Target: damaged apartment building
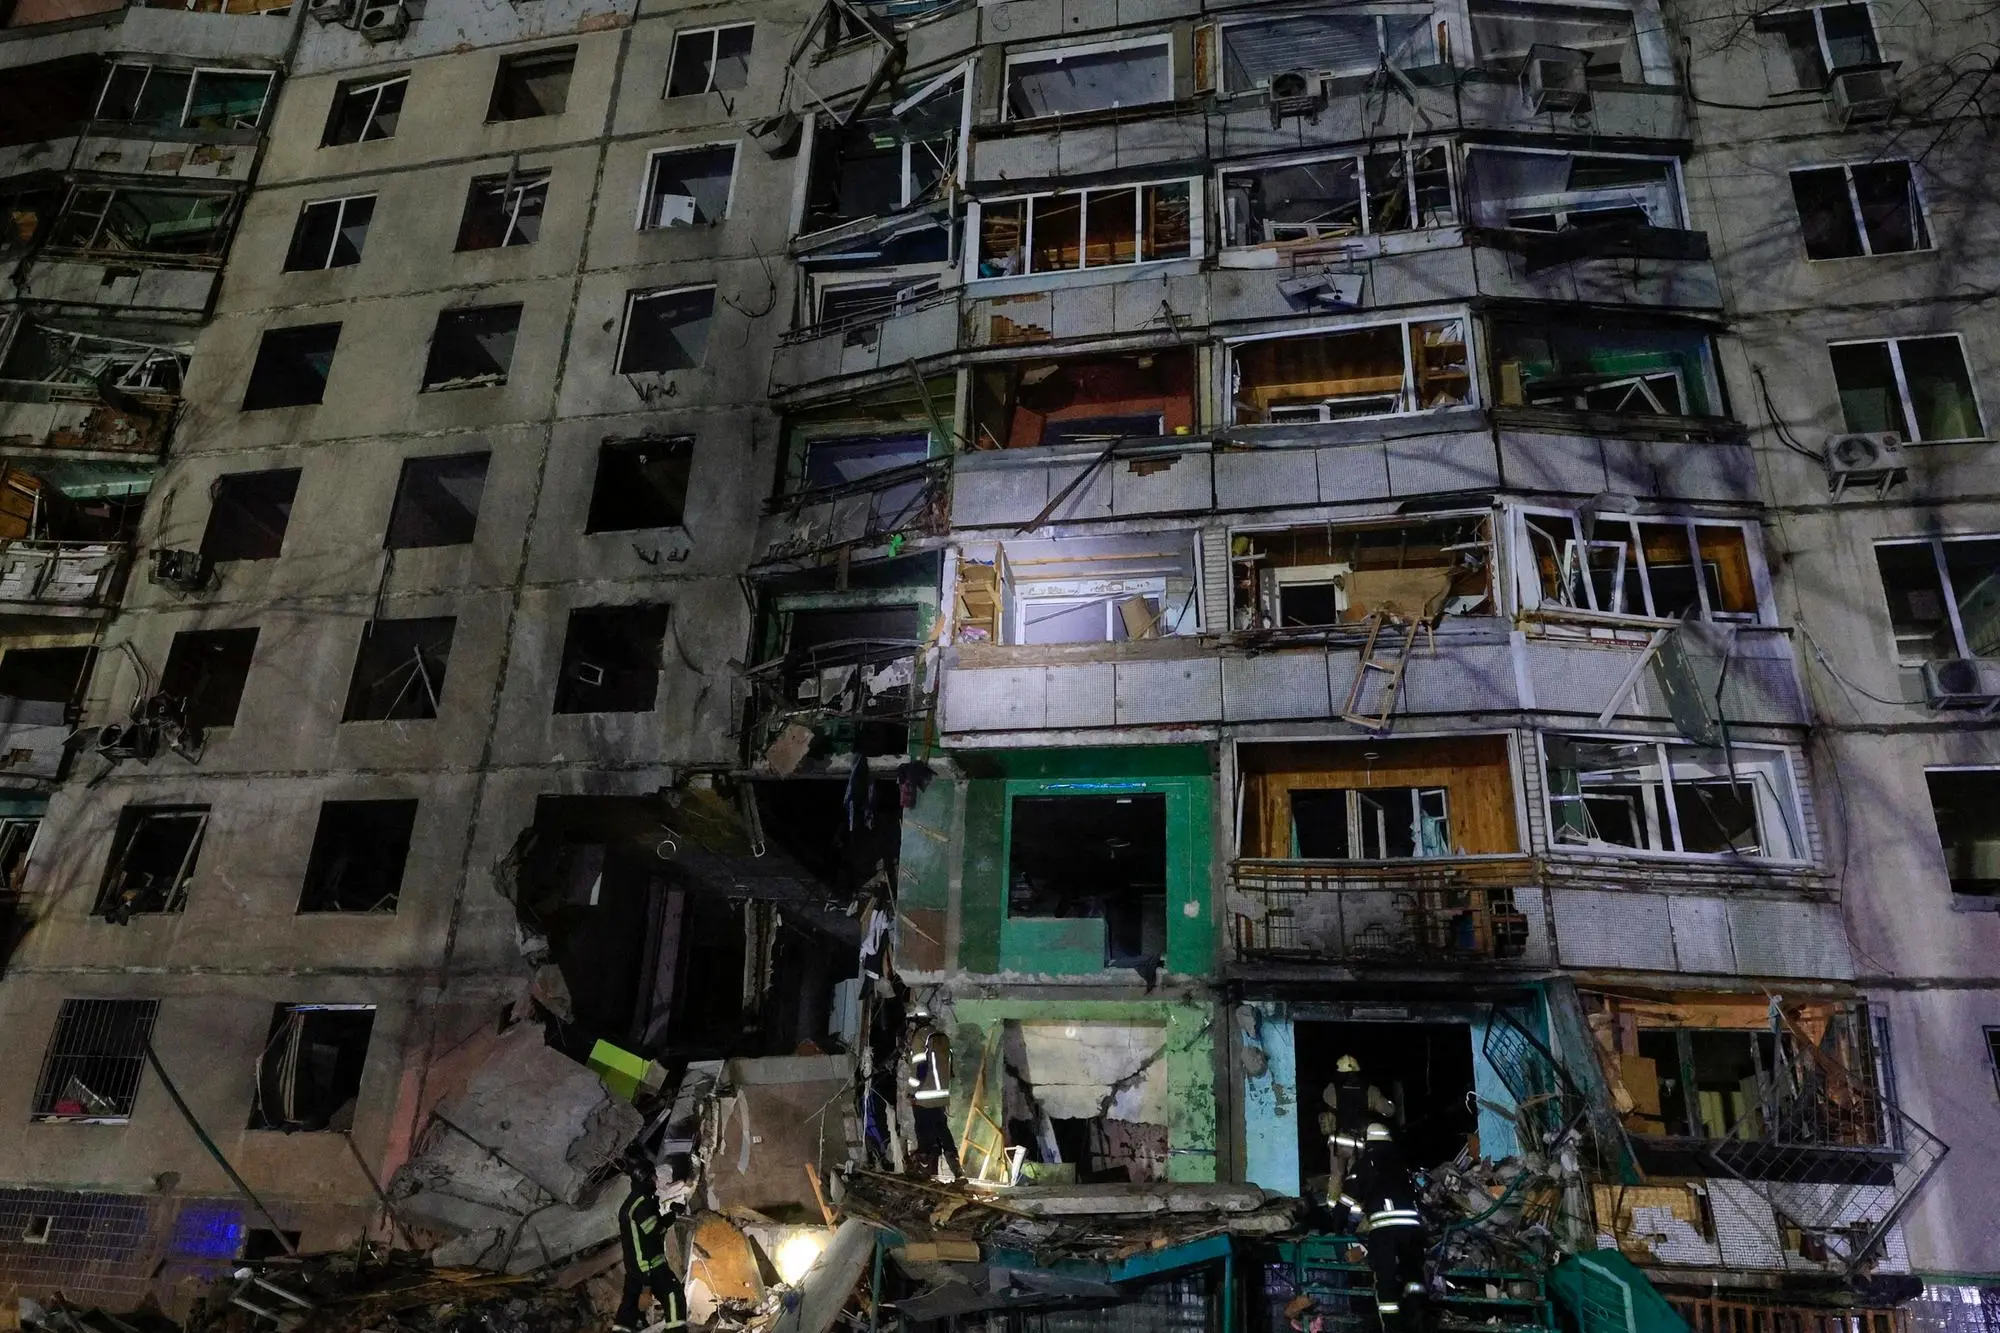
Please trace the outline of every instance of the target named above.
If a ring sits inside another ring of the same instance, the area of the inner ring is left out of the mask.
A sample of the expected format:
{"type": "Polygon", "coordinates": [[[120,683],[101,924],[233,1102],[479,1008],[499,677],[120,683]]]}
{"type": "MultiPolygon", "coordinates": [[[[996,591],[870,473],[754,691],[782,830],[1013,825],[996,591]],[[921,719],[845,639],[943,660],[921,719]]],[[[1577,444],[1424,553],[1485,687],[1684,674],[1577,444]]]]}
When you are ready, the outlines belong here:
{"type": "Polygon", "coordinates": [[[1375,1327],[1355,1253],[1306,1207],[1336,1165],[1321,1112],[1341,1059],[1358,1060],[1425,1187],[1441,1320],[1543,1328],[1557,1270],[1637,1273],[1698,1333],[1991,1333],[2000,1323],[1992,1132],[2000,1125],[2000,597],[1991,444],[1991,9],[1950,0],[1737,6],[1729,0],[634,0],[414,0],[71,12],[88,0],[14,0],[0,66],[36,95],[0,104],[6,256],[0,682],[18,721],[0,860],[22,905],[0,1001],[15,1138],[0,1156],[0,1289],[130,1304],[233,1260],[412,1227],[455,1258],[557,1256],[630,1133],[665,1155],[719,1255],[722,1210],[751,1229],[858,1216],[877,1226],[868,1315],[930,1332],[1375,1327]],[[651,1118],[600,1104],[586,1061],[651,1118]],[[579,1136],[552,1157],[521,1117],[579,1136]]]}

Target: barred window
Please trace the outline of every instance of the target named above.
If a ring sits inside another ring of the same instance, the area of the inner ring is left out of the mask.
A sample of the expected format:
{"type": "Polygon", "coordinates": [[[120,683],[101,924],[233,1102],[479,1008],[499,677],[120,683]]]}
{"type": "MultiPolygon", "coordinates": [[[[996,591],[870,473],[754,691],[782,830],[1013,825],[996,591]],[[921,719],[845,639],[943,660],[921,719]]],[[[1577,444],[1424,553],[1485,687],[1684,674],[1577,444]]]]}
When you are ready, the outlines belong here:
{"type": "Polygon", "coordinates": [[[157,1013],[157,1000],[66,999],[62,1004],[37,1086],[32,1115],[40,1121],[124,1122],[130,1116],[146,1058],[145,1051],[157,1013]]]}

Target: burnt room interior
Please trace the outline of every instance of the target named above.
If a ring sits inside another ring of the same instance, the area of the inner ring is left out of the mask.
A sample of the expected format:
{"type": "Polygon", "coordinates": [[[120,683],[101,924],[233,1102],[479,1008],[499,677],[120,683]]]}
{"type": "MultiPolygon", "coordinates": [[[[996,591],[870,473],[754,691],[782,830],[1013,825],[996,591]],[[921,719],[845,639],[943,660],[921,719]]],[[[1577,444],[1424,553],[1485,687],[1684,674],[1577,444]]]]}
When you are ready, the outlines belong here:
{"type": "Polygon", "coordinates": [[[1358,1060],[1364,1078],[1393,1104],[1389,1125],[1412,1168],[1434,1167],[1455,1157],[1477,1129],[1477,1116],[1468,1106],[1468,1095],[1474,1091],[1474,1056],[1472,1026],[1461,1022],[1298,1022],[1294,1028],[1300,1108],[1299,1125],[1300,1174],[1304,1180],[1330,1173],[1330,1149],[1318,1113],[1329,1109],[1321,1092],[1334,1083],[1337,1060],[1350,1054],[1358,1060]]]}

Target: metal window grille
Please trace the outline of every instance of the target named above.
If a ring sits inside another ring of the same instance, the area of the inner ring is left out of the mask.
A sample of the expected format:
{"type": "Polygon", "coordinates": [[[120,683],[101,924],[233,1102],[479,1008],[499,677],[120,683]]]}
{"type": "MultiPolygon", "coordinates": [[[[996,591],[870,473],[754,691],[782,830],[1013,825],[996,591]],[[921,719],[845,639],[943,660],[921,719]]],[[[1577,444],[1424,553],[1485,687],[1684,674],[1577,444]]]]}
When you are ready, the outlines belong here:
{"type": "Polygon", "coordinates": [[[63,1001],[37,1086],[33,1114],[39,1120],[125,1120],[131,1113],[145,1062],[145,1051],[157,1013],[158,1001],[72,999],[63,1001]]]}

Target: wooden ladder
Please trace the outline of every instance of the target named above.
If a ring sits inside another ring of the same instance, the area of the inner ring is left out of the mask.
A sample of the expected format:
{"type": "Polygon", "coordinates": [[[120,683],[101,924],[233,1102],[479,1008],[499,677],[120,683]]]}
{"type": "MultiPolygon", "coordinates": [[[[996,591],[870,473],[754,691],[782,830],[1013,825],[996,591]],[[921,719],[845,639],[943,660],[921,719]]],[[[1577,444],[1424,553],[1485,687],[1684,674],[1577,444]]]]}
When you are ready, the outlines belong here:
{"type": "Polygon", "coordinates": [[[1377,611],[1369,616],[1367,637],[1363,646],[1350,692],[1341,715],[1344,720],[1372,732],[1384,732],[1395,709],[1398,696],[1421,623],[1414,620],[1392,622],[1386,612],[1377,611]],[[1363,714],[1357,711],[1371,672],[1382,672],[1388,677],[1381,690],[1379,714],[1363,714]],[[1403,626],[1405,631],[1398,650],[1393,658],[1377,658],[1376,650],[1384,629],[1393,623],[1403,626]]]}

